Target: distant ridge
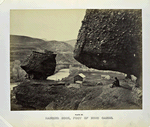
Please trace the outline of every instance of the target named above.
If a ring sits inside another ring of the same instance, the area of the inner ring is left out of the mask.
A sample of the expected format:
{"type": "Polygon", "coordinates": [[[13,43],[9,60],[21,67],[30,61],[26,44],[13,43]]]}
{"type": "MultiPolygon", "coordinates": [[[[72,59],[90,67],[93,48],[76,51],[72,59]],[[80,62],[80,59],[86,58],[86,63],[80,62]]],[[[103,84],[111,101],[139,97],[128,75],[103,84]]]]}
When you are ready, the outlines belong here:
{"type": "Polygon", "coordinates": [[[66,41],[65,42],[70,45],[74,48],[77,40],[75,39],[66,41]]]}
{"type": "Polygon", "coordinates": [[[76,39],[64,42],[54,40],[52,41],[46,41],[42,39],[29,37],[28,36],[10,35],[10,61],[18,60],[22,61],[28,56],[26,55],[30,55],[32,51],[36,51],[43,50],[53,51],[53,52],[58,54],[56,58],[56,61],[59,65],[59,63],[63,64],[63,63],[67,64],[78,63],[73,57],[74,43],[75,45],[76,39]]]}

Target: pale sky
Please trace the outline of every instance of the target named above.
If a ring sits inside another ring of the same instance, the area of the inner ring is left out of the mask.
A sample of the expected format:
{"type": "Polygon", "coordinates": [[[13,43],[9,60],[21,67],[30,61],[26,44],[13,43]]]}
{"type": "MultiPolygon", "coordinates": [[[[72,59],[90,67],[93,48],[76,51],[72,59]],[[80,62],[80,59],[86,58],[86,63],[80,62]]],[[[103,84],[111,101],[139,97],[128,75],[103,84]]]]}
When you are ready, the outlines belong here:
{"type": "Polygon", "coordinates": [[[65,10],[60,9],[52,10],[53,9],[46,10],[42,9],[44,10],[11,10],[10,13],[10,34],[17,35],[23,35],[38,38],[48,40],[53,40],[64,41],[68,40],[77,39],[77,37],[79,30],[81,26],[81,21],[83,20],[85,13],[86,10],[84,9],[63,9],[65,10]]]}

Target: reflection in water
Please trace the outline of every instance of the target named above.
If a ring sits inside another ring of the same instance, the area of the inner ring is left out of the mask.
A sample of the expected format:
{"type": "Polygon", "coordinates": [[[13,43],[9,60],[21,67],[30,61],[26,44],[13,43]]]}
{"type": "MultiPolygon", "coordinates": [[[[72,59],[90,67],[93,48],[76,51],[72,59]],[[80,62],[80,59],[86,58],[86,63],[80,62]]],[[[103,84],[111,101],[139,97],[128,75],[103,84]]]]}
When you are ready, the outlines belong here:
{"type": "Polygon", "coordinates": [[[54,81],[63,80],[61,79],[69,76],[69,69],[62,69],[58,71],[59,72],[51,76],[47,77],[47,80],[56,80],[54,81]]]}
{"type": "MultiPolygon", "coordinates": [[[[47,80],[55,80],[53,81],[63,80],[61,79],[69,76],[69,69],[62,69],[60,70],[55,74],[51,76],[47,77],[47,80]]],[[[13,90],[13,86],[14,87],[18,85],[20,84],[18,83],[11,83],[10,86],[10,90],[13,90]]]]}

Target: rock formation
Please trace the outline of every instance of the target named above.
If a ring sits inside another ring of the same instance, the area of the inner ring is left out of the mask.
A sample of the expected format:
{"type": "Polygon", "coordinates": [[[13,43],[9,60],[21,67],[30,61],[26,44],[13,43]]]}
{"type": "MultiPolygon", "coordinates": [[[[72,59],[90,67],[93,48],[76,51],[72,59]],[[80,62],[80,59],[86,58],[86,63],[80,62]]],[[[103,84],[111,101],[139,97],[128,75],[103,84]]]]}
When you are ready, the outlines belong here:
{"type": "Polygon", "coordinates": [[[54,74],[55,69],[56,65],[56,59],[55,61],[56,54],[51,53],[53,52],[47,51],[45,53],[33,51],[31,55],[22,63],[21,68],[25,70],[27,72],[29,80],[30,79],[45,79],[49,76],[54,74]]]}
{"type": "Polygon", "coordinates": [[[91,9],[93,10],[87,10],[84,19],[83,19],[81,28],[80,28],[74,52],[74,57],[75,59],[88,67],[97,69],[102,70],[110,70],[123,72],[129,75],[133,74],[134,75],[140,80],[140,85],[141,83],[142,71],[142,14],[141,10],[125,10],[121,9],[119,10],[107,9],[101,10],[95,9],[91,9]]]}
{"type": "Polygon", "coordinates": [[[40,82],[41,83],[26,82],[22,82],[22,83],[14,88],[14,93],[16,97],[17,104],[21,105],[24,107],[26,107],[36,109],[52,109],[56,110],[69,109],[76,109],[77,102],[80,102],[83,97],[85,96],[85,92],[82,91],[78,89],[72,88],[68,89],[66,86],[65,88],[63,83],[60,84],[60,83],[53,82],[55,83],[50,83],[44,84],[40,82]]]}
{"type": "MultiPolygon", "coordinates": [[[[138,91],[138,88],[134,88],[132,91],[131,85],[135,83],[129,81],[127,84],[130,84],[130,86],[126,87],[124,80],[120,81],[123,82],[124,86],[120,87],[115,87],[111,90],[110,85],[105,84],[101,86],[94,87],[90,87],[74,88],[72,87],[68,88],[63,85],[65,84],[59,84],[55,82],[53,83],[49,83],[39,82],[29,81],[20,83],[20,84],[13,89],[14,96],[16,96],[17,97],[13,100],[15,101],[17,105],[22,105],[23,109],[20,109],[21,110],[27,109],[30,110],[30,109],[37,110],[45,110],[43,109],[50,110],[93,110],[114,109],[142,109],[142,91],[138,91]]],[[[10,109],[15,110],[19,110],[19,106],[14,109],[13,105],[12,104],[10,109]]]]}

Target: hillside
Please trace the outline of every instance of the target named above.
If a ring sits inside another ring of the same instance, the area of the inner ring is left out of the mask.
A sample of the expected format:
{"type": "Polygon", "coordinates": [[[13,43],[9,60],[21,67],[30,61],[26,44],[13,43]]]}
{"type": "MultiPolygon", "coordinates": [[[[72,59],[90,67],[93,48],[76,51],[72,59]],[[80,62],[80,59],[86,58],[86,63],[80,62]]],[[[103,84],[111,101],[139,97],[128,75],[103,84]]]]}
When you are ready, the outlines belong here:
{"type": "Polygon", "coordinates": [[[78,40],[75,39],[66,41],[64,42],[70,45],[74,48],[77,41],[78,40]]]}
{"type": "MultiPolygon", "coordinates": [[[[63,54],[67,52],[67,54],[72,54],[73,50],[73,47],[70,45],[64,42],[54,41],[46,41],[41,39],[33,38],[25,36],[10,35],[10,61],[19,60],[21,61],[25,59],[24,58],[32,52],[30,51],[37,50],[46,50],[44,49],[49,50],[55,52],[55,53],[62,52],[63,54]]],[[[57,60],[59,60],[59,55],[56,57],[58,57],[57,60]]],[[[68,56],[72,57],[71,55],[68,56]]],[[[66,57],[64,55],[62,56],[66,57]]],[[[71,58],[66,58],[69,59],[71,58]]],[[[61,57],[60,59],[62,59],[61,57]]]]}

